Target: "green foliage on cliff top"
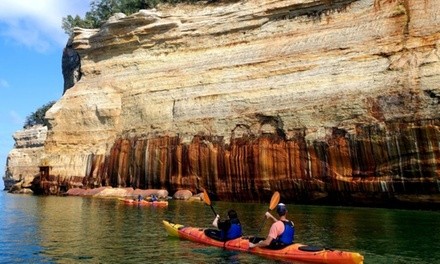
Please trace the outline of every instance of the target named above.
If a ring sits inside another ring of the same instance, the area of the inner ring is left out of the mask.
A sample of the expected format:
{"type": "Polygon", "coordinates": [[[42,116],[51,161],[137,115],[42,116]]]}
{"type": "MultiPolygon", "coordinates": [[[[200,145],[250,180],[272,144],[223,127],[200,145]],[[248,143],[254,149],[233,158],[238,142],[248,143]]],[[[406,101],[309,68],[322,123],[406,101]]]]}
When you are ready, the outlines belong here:
{"type": "Polygon", "coordinates": [[[35,125],[40,124],[44,126],[48,126],[49,124],[46,118],[45,117],[46,112],[51,108],[56,101],[51,101],[46,104],[37,109],[37,110],[28,116],[25,121],[23,128],[27,128],[35,125]]]}
{"type": "MultiPolygon", "coordinates": [[[[202,0],[93,0],[90,5],[90,11],[86,12],[84,19],[77,15],[75,16],[69,15],[62,19],[62,28],[66,34],[71,35],[74,27],[89,28],[99,28],[103,22],[104,22],[115,13],[122,13],[129,15],[137,12],[142,9],[150,9],[156,7],[160,3],[167,3],[174,4],[183,2],[190,3],[194,3],[202,0]]],[[[215,2],[211,0],[207,2],[215,2]]]]}

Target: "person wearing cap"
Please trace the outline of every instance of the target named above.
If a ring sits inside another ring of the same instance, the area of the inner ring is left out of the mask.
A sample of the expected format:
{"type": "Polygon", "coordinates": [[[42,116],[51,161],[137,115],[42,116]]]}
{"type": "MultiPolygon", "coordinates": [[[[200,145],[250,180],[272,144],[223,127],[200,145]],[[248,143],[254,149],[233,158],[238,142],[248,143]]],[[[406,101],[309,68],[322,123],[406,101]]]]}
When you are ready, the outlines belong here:
{"type": "Polygon", "coordinates": [[[266,247],[272,249],[280,249],[291,244],[293,244],[295,231],[293,222],[286,218],[287,210],[286,205],[280,202],[277,206],[277,212],[280,218],[279,220],[278,220],[268,212],[265,213],[267,219],[271,218],[274,222],[271,227],[268,235],[265,240],[262,240],[256,244],[252,243],[249,244],[249,248],[260,247],[266,247]]]}
{"type": "Polygon", "coordinates": [[[219,220],[221,216],[217,215],[213,221],[212,225],[220,230],[210,229],[205,229],[205,235],[211,238],[221,241],[226,241],[237,238],[242,236],[242,227],[237,214],[235,210],[232,209],[228,211],[228,219],[224,220],[219,220]]]}

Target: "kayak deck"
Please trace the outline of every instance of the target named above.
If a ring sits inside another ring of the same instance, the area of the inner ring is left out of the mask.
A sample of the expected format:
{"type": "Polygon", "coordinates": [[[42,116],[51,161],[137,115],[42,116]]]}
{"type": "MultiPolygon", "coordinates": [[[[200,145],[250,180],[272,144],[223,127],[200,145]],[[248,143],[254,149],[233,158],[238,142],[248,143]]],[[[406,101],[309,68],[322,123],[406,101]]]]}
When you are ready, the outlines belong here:
{"type": "Polygon", "coordinates": [[[251,249],[249,249],[249,239],[244,237],[239,238],[225,242],[220,241],[207,237],[204,233],[204,228],[187,227],[178,224],[174,224],[164,220],[163,223],[169,235],[212,246],[224,248],[230,250],[241,251],[259,255],[266,257],[274,258],[284,260],[295,260],[314,263],[362,264],[364,257],[360,254],[356,252],[351,252],[312,247],[298,243],[291,245],[282,249],[276,250],[259,247],[251,249]]]}

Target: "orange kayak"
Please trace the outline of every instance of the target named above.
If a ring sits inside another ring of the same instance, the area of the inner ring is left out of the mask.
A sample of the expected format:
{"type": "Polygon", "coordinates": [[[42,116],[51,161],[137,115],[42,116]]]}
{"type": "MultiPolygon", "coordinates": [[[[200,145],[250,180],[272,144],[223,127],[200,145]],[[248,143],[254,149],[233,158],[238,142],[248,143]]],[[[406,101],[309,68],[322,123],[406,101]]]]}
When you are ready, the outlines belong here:
{"type": "Polygon", "coordinates": [[[126,204],[133,205],[150,206],[168,206],[168,201],[153,201],[139,200],[141,201],[130,199],[119,199],[126,204]]]}
{"type": "Polygon", "coordinates": [[[212,246],[220,247],[229,250],[242,251],[267,257],[283,260],[293,260],[314,263],[341,264],[363,264],[364,257],[360,254],[356,252],[351,252],[313,247],[298,243],[296,243],[279,250],[268,249],[260,247],[249,249],[249,238],[243,237],[225,242],[215,240],[206,236],[203,228],[188,227],[178,224],[174,224],[164,220],[162,221],[169,235],[212,246]]]}

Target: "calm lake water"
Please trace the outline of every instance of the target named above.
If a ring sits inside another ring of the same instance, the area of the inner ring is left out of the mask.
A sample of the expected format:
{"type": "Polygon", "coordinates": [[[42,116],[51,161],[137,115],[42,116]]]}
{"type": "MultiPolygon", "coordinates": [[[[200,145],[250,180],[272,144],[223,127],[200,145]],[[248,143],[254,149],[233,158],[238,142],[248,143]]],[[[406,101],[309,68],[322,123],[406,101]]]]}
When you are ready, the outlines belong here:
{"type": "MultiPolygon", "coordinates": [[[[214,218],[210,207],[201,202],[170,201],[168,208],[127,206],[115,199],[107,199],[72,197],[42,197],[27,195],[15,195],[0,191],[0,263],[283,263],[245,253],[227,251],[169,237],[162,226],[162,219],[191,226],[208,227],[214,218]]],[[[321,206],[307,206],[288,204],[289,218],[295,222],[296,230],[296,241],[312,245],[359,252],[365,256],[365,263],[440,263],[440,212],[321,206]]],[[[256,235],[258,229],[264,221],[264,214],[269,204],[256,204],[213,202],[214,209],[224,218],[229,207],[236,209],[244,227],[245,235],[256,235]]],[[[270,227],[268,222],[259,235],[265,235],[270,227]]]]}

